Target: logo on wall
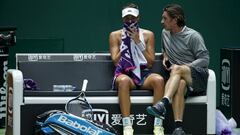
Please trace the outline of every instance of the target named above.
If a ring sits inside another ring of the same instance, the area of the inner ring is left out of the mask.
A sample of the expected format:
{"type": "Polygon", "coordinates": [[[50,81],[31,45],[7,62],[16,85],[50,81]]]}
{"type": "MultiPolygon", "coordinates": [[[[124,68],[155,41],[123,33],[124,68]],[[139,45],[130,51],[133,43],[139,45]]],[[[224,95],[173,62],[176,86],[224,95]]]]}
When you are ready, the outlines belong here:
{"type": "Polygon", "coordinates": [[[46,54],[42,54],[44,55],[28,55],[28,61],[46,61],[51,59],[51,56],[46,54]]]}
{"type": "Polygon", "coordinates": [[[0,119],[5,119],[6,115],[6,97],[7,89],[6,91],[7,87],[7,82],[6,77],[7,79],[7,74],[8,66],[7,68],[8,63],[7,59],[6,61],[3,61],[3,67],[2,72],[3,70],[3,75],[1,79],[0,80],[1,83],[2,83],[0,89],[0,119]],[[2,80],[3,82],[1,82],[2,80]]]}
{"type": "Polygon", "coordinates": [[[230,61],[227,59],[223,59],[221,65],[221,86],[223,90],[228,91],[230,88],[230,61]]]}
{"type": "MultiPolygon", "coordinates": [[[[105,109],[92,109],[93,114],[92,119],[93,117],[93,120],[108,124],[112,125],[113,126],[122,126],[122,115],[118,113],[110,113],[109,110],[105,109]]],[[[131,123],[135,124],[139,126],[146,126],[147,124],[147,119],[146,121],[147,115],[144,113],[138,112],[140,113],[135,114],[131,114],[130,117],[131,123]]],[[[92,115],[88,112],[92,111],[89,109],[87,109],[83,111],[82,114],[87,116],[88,115],[92,115]]]]}
{"type": "MultiPolygon", "coordinates": [[[[92,109],[93,115],[93,120],[99,121],[103,123],[109,124],[109,114],[108,110],[104,109],[92,109]]],[[[82,113],[87,115],[91,114],[88,112],[92,111],[89,109],[84,110],[82,113]]]]}
{"type": "Polygon", "coordinates": [[[94,60],[96,59],[96,55],[90,54],[77,54],[73,56],[73,60],[76,61],[78,61],[91,60],[89,61],[94,60]]]}
{"type": "Polygon", "coordinates": [[[28,61],[38,61],[38,55],[29,55],[28,57],[28,61]]]}

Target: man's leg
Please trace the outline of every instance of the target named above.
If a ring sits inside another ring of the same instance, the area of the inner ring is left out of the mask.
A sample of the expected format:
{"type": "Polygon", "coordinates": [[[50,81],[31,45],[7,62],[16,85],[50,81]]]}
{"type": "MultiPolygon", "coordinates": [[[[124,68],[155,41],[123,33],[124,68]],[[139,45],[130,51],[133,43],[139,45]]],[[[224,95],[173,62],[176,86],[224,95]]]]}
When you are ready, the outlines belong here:
{"type": "MultiPolygon", "coordinates": [[[[149,89],[154,91],[153,104],[154,104],[158,101],[162,99],[164,92],[164,81],[163,77],[159,76],[161,75],[156,74],[152,73],[154,74],[149,75],[144,82],[143,87],[142,85],[142,89],[149,89]]],[[[158,118],[155,117],[154,122],[154,135],[164,135],[164,130],[162,126],[162,119],[158,118]]]]}
{"type": "Polygon", "coordinates": [[[184,65],[181,66],[177,65],[173,65],[169,80],[168,81],[165,88],[165,92],[164,96],[165,96],[171,99],[178,90],[180,82],[181,79],[185,80],[186,83],[187,81],[187,84],[191,84],[192,82],[191,75],[191,71],[189,67],[184,65]]]}
{"type": "Polygon", "coordinates": [[[130,78],[126,75],[121,75],[116,78],[116,85],[118,89],[118,94],[120,107],[122,116],[123,128],[124,129],[123,132],[124,135],[133,135],[132,122],[131,124],[130,113],[131,102],[130,99],[130,90],[134,88],[135,88],[135,84],[133,82],[131,78],[130,78]]]}
{"type": "Polygon", "coordinates": [[[170,100],[176,92],[178,88],[180,79],[181,79],[181,76],[178,74],[171,73],[171,75],[168,81],[167,82],[165,89],[164,97],[168,97],[170,100]]]}
{"type": "Polygon", "coordinates": [[[157,117],[165,118],[164,117],[164,116],[166,112],[165,106],[168,105],[170,99],[174,96],[178,89],[180,82],[181,79],[185,80],[188,84],[191,84],[192,80],[191,79],[191,71],[189,67],[184,65],[181,66],[177,65],[173,65],[169,80],[168,80],[166,85],[165,90],[164,98],[159,102],[152,107],[151,106],[147,108],[148,113],[157,117]]]}
{"type": "Polygon", "coordinates": [[[174,96],[173,95],[172,106],[174,115],[174,119],[177,120],[182,120],[183,118],[184,109],[185,105],[185,101],[184,97],[186,92],[186,84],[185,80],[181,79],[180,82],[178,89],[174,96]]]}
{"type": "Polygon", "coordinates": [[[184,132],[182,128],[183,117],[185,105],[185,101],[184,96],[186,92],[186,81],[182,79],[181,78],[178,89],[174,96],[173,97],[172,102],[173,114],[174,112],[175,127],[174,134],[184,134],[184,132]]]}

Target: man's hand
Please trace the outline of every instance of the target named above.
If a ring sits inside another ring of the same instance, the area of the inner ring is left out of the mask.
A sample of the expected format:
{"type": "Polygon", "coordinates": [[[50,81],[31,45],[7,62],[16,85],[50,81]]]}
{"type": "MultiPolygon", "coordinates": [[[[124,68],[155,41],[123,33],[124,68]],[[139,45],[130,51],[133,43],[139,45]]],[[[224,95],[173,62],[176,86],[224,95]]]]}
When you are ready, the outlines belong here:
{"type": "Polygon", "coordinates": [[[164,57],[163,60],[163,64],[166,69],[170,71],[171,69],[171,64],[168,58],[164,57]]]}

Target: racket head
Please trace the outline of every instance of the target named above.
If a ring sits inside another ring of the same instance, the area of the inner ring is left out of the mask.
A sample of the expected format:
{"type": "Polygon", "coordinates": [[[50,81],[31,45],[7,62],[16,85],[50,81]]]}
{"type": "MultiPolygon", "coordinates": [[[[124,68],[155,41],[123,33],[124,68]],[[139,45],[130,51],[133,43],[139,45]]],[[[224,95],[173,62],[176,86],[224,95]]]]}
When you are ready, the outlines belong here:
{"type": "Polygon", "coordinates": [[[68,101],[66,105],[65,106],[65,111],[70,114],[72,114],[76,116],[86,118],[92,120],[93,113],[92,112],[92,107],[87,101],[85,97],[85,95],[82,91],[79,96],[68,101]]]}

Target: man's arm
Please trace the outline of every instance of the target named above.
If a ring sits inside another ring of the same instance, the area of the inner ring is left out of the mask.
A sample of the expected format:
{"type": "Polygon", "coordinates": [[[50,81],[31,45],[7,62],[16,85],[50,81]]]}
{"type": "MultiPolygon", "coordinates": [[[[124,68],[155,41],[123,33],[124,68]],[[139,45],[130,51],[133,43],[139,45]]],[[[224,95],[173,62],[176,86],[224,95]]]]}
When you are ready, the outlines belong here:
{"type": "Polygon", "coordinates": [[[209,63],[209,53],[205,45],[204,41],[202,37],[199,33],[195,33],[197,34],[193,34],[191,38],[192,49],[194,54],[196,58],[197,59],[190,64],[192,66],[197,66],[205,68],[208,67],[209,63]]]}
{"type": "Polygon", "coordinates": [[[120,57],[120,50],[119,45],[120,47],[119,43],[120,45],[118,38],[117,31],[113,32],[111,32],[109,36],[109,49],[111,56],[113,62],[115,66],[118,64],[120,57]]]}

